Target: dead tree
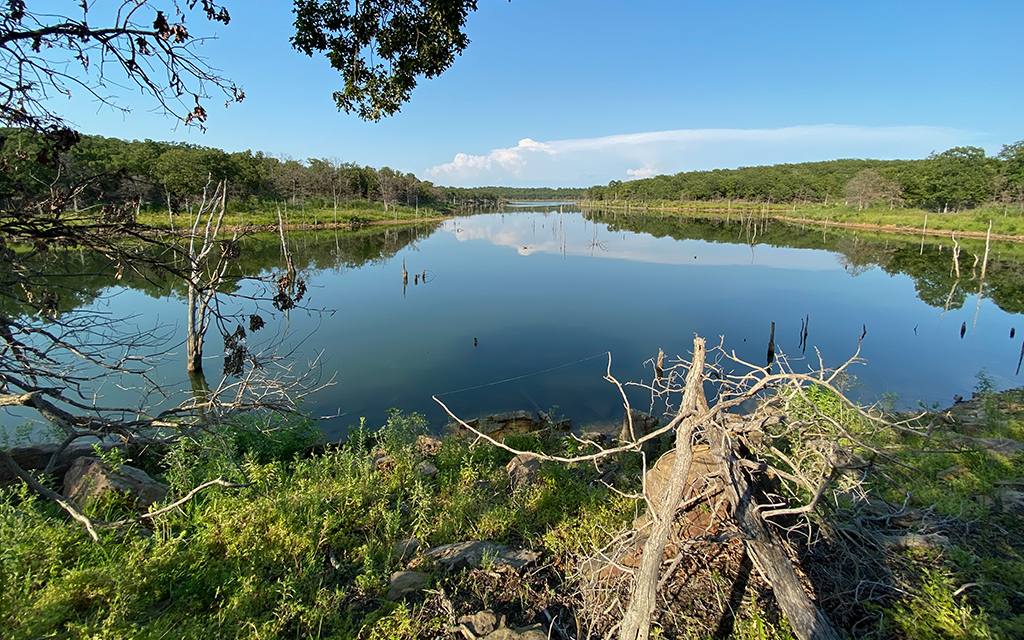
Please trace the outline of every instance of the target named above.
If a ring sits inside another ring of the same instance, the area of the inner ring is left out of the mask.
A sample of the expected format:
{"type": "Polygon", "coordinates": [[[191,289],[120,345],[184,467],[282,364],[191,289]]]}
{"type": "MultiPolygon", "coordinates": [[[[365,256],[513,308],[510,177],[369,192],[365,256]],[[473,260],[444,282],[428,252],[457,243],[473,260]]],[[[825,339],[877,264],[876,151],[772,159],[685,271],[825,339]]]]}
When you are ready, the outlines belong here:
{"type": "MultiPolygon", "coordinates": [[[[236,255],[237,244],[215,238],[223,213],[224,185],[219,185],[214,196],[195,218],[185,244],[135,223],[130,205],[91,207],[70,213],[63,208],[72,200],[67,193],[54,192],[48,200],[12,205],[0,212],[0,255],[5,263],[0,279],[0,407],[22,407],[53,426],[63,437],[44,474],[69,447],[87,437],[128,445],[168,445],[180,438],[195,436],[235,416],[263,410],[285,413],[294,411],[298,397],[318,388],[316,363],[293,376],[292,353],[280,349],[274,340],[265,349],[251,351],[240,344],[242,334],[235,328],[231,366],[216,384],[206,385],[175,406],[158,403],[178,392],[151,375],[172,334],[158,327],[136,328],[131,317],[119,319],[81,307],[72,279],[83,274],[75,269],[80,251],[89,250],[99,275],[144,280],[154,288],[167,289],[167,281],[184,282],[192,294],[190,328],[199,337],[213,321],[225,325],[234,318],[222,315],[211,301],[224,277],[226,262],[236,255]],[[103,401],[98,391],[105,383],[138,392],[137,398],[120,405],[103,401]],[[7,241],[24,243],[16,251],[7,241]]],[[[5,452],[0,451],[0,462],[40,495],[53,500],[94,534],[97,527],[111,524],[92,521],[25,471],[5,452]]],[[[280,308],[288,294],[274,288],[273,303],[280,308]]],[[[250,331],[263,324],[257,315],[249,316],[250,331]]]]}
{"type": "MultiPolygon", "coordinates": [[[[655,496],[646,481],[643,492],[653,524],[632,579],[631,597],[622,615],[618,636],[622,640],[647,640],[659,586],[666,580],[661,571],[667,546],[676,534],[677,511],[696,507],[700,500],[686,497],[695,445],[710,450],[714,477],[723,489],[728,516],[723,524],[732,531],[726,537],[740,537],[759,574],[768,582],[795,635],[802,640],[839,638],[837,631],[800,584],[784,540],[779,537],[777,519],[809,514],[817,508],[825,492],[845,470],[858,468],[864,462],[852,450],[857,442],[844,425],[822,413],[835,427],[836,434],[819,443],[812,464],[789,461],[783,452],[773,449],[769,439],[751,439],[751,427],[728,411],[753,398],[797,396],[815,406],[804,390],[815,385],[828,391],[860,419],[878,422],[882,419],[856,407],[842,395],[837,383],[848,366],[859,361],[859,351],[836,370],[802,374],[790,370],[782,353],[777,355],[778,373],[742,361],[719,345],[714,350],[720,361],[708,365],[705,340],[695,336],[692,358],[664,369],[663,376],[645,388],[671,408],[674,417],[667,425],[613,448],[602,448],[590,441],[579,443],[597,448],[596,452],[569,458],[516,450],[499,442],[460,419],[435,398],[452,418],[479,438],[515,454],[563,463],[599,461],[626,451],[641,451],[643,443],[675,431],[675,457],[667,485],[655,496]],[[792,485],[785,505],[770,504],[757,485],[770,473],[792,485]],[[714,404],[710,407],[704,393],[704,383],[714,379],[718,392],[714,404]],[[739,375],[722,370],[721,360],[744,370],[739,375]]],[[[624,400],[628,419],[633,419],[624,389],[610,374],[610,361],[607,379],[617,385],[624,400]]]]}
{"type": "Polygon", "coordinates": [[[226,208],[227,182],[222,180],[215,186],[212,196],[208,197],[210,182],[208,181],[197,210],[194,214],[188,237],[186,258],[188,263],[187,302],[186,368],[191,377],[203,374],[203,354],[205,337],[213,318],[211,306],[222,284],[237,241],[237,230],[230,241],[219,241],[218,238],[226,208]],[[215,248],[221,248],[215,260],[210,260],[215,248]]]}

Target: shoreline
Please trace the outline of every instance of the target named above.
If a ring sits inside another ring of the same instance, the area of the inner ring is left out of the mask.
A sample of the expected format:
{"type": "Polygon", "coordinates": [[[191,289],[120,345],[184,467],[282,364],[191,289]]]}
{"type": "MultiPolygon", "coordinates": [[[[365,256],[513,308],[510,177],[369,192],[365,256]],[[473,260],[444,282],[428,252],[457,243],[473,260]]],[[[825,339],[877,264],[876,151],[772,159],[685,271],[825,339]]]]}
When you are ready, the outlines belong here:
{"type": "Polygon", "coordinates": [[[979,230],[961,230],[945,228],[928,228],[924,225],[925,215],[921,219],[921,226],[912,226],[901,224],[894,224],[842,221],[799,216],[791,209],[785,211],[777,210],[765,210],[753,203],[750,207],[734,206],[730,209],[711,207],[686,208],[662,206],[642,206],[624,205],[620,203],[598,204],[584,202],[579,205],[584,209],[613,209],[630,213],[655,212],[687,217],[721,218],[723,213],[727,214],[734,213],[744,218],[747,214],[755,214],[760,218],[768,218],[793,225],[802,224],[886,233],[907,236],[949,237],[954,233],[960,238],[983,239],[1019,243],[1024,243],[1024,234],[1010,234],[994,230],[990,232],[979,230]]]}

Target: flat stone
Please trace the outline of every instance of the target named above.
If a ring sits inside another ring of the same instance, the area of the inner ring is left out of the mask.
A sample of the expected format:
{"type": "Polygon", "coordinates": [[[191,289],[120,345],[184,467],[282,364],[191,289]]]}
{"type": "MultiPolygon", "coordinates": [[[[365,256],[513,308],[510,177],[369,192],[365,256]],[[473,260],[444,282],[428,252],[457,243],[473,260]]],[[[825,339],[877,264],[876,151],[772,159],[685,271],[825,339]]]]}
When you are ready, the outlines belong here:
{"type": "Polygon", "coordinates": [[[494,632],[499,621],[493,612],[485,610],[472,615],[463,616],[458,620],[459,624],[463,624],[476,636],[486,636],[494,632]]]}
{"type": "Polygon", "coordinates": [[[416,571],[399,571],[391,575],[390,587],[386,596],[386,600],[393,601],[399,600],[407,596],[421,591],[429,579],[429,574],[416,571]]]}
{"type": "Polygon", "coordinates": [[[400,559],[405,558],[410,558],[414,556],[419,547],[420,543],[416,538],[409,538],[404,540],[397,542],[393,548],[393,556],[400,559]]]}
{"type": "Polygon", "coordinates": [[[506,466],[506,471],[509,477],[511,485],[514,490],[533,484],[538,476],[541,466],[541,460],[537,457],[525,454],[519,454],[512,459],[506,466]]]}
{"type": "Polygon", "coordinates": [[[990,454],[1009,455],[1017,453],[1024,452],[1024,442],[1019,441],[1007,438],[965,438],[969,443],[985,450],[990,454]]]}
{"type": "Polygon", "coordinates": [[[165,498],[168,492],[167,486],[154,480],[142,470],[126,465],[121,465],[115,469],[101,459],[93,457],[82,457],[75,460],[64,479],[64,495],[80,508],[111,493],[118,493],[128,495],[132,498],[136,507],[143,510],[165,498]]]}
{"type": "MultiPolygon", "coordinates": [[[[44,470],[60,447],[59,443],[40,443],[35,444],[11,447],[7,452],[21,468],[27,471],[44,470]]],[[[55,477],[63,477],[77,459],[84,457],[95,457],[94,438],[89,438],[78,441],[67,447],[57,455],[52,471],[55,477]]],[[[0,465],[0,487],[21,483],[20,479],[4,465],[0,465]]],[[[100,445],[103,452],[108,452],[116,448],[124,450],[124,445],[120,443],[108,443],[100,445]]],[[[136,454],[137,449],[130,445],[127,450],[127,455],[131,456],[136,454]]]]}
{"type": "Polygon", "coordinates": [[[999,500],[1003,512],[1009,514],[1020,515],[1024,515],[1024,492],[1019,491],[1007,488],[1001,488],[996,491],[996,496],[999,500]]]}
{"type": "Polygon", "coordinates": [[[489,415],[480,421],[477,427],[479,431],[499,440],[507,435],[526,433],[540,429],[541,425],[533,413],[523,410],[489,415]]]}
{"type": "Polygon", "coordinates": [[[535,561],[540,557],[540,553],[526,550],[515,549],[485,541],[468,541],[438,546],[426,551],[422,556],[436,560],[445,569],[449,571],[455,571],[468,568],[480,568],[486,559],[496,567],[507,566],[517,570],[530,563],[535,561]]]}
{"type": "Polygon", "coordinates": [[[548,636],[547,632],[542,624],[538,623],[530,626],[514,628],[505,627],[498,629],[489,635],[485,636],[485,640],[548,640],[548,636]]]}
{"type": "Polygon", "coordinates": [[[947,537],[937,533],[926,534],[912,533],[893,536],[882,536],[882,541],[885,546],[891,549],[900,551],[905,550],[932,549],[949,546],[949,541],[947,537]]]}
{"type": "Polygon", "coordinates": [[[415,446],[416,451],[421,455],[430,457],[436,456],[441,450],[443,443],[442,439],[434,436],[424,435],[420,435],[416,437],[415,446]]]}
{"type": "Polygon", "coordinates": [[[534,421],[534,417],[532,413],[524,410],[508,412],[489,415],[486,419],[492,422],[503,423],[517,421],[534,421]]]}
{"type": "Polygon", "coordinates": [[[937,473],[937,478],[941,480],[961,476],[970,472],[964,465],[956,465],[937,473]]]}
{"type": "Polygon", "coordinates": [[[429,478],[434,478],[438,472],[438,468],[431,462],[424,460],[417,464],[416,471],[419,475],[429,478]]]}

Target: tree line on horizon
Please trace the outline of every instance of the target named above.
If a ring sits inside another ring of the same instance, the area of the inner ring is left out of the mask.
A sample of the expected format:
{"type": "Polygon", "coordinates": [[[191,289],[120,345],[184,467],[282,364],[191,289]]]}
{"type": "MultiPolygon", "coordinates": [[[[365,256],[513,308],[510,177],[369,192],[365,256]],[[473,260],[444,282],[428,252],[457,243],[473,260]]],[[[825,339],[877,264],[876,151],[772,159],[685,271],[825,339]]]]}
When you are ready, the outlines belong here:
{"type": "Polygon", "coordinates": [[[280,205],[328,209],[363,201],[383,204],[385,209],[393,206],[422,207],[449,210],[496,206],[504,201],[574,199],[581,195],[582,189],[531,187],[445,187],[387,167],[376,168],[330,158],[311,158],[304,160],[268,155],[260,151],[226,152],[220,149],[187,143],[132,141],[87,134],[54,161],[37,133],[20,129],[0,129],[0,201],[7,207],[44,198],[56,189],[72,195],[70,205],[77,209],[99,205],[131,203],[136,210],[167,209],[178,212],[201,197],[207,186],[227,181],[229,208],[257,210],[280,205]]]}
{"type": "Polygon", "coordinates": [[[656,201],[722,201],[733,200],[769,203],[814,203],[827,204],[841,201],[859,208],[880,204],[893,208],[903,206],[942,211],[967,209],[990,203],[1024,203],[1024,140],[1003,147],[999,153],[990,157],[980,147],[957,147],[916,160],[841,159],[825,161],[685,172],[629,181],[612,181],[607,185],[589,187],[584,193],[584,200],[637,202],[656,201]]]}

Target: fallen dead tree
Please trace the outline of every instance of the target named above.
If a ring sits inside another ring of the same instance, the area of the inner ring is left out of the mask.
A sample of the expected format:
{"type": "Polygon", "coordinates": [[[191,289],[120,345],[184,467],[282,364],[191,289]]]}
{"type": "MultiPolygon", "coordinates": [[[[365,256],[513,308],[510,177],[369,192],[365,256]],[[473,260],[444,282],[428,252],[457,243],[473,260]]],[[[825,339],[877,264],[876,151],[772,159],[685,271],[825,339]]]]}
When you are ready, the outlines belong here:
{"type": "MultiPolygon", "coordinates": [[[[843,396],[839,387],[846,369],[858,360],[859,351],[837,370],[802,373],[793,372],[782,355],[777,359],[778,373],[742,361],[719,345],[712,350],[716,361],[709,363],[705,340],[694,338],[692,358],[667,367],[658,362],[662,374],[648,387],[654,400],[671,408],[669,424],[607,448],[589,440],[578,442],[594,452],[567,458],[514,450],[455,416],[440,400],[434,399],[463,427],[482,440],[516,454],[562,463],[584,462],[600,464],[628,451],[643,453],[643,444],[674,433],[675,447],[660,464],[664,482],[650,482],[645,457],[642,497],[647,503],[648,517],[618,538],[615,549],[588,568],[591,576],[631,575],[628,601],[624,609],[614,600],[604,611],[619,610],[618,637],[623,640],[646,640],[660,591],[694,544],[742,540],[745,555],[767,585],[796,636],[803,640],[840,638],[833,624],[813,599],[786,535],[809,518],[840,479],[848,479],[871,464],[869,457],[886,455],[862,442],[835,415],[834,407],[818,408],[815,398],[824,394],[864,424],[883,426],[880,417],[857,407],[843,396]],[[816,433],[808,433],[805,420],[786,425],[784,405],[792,400],[812,414],[816,433]],[[776,409],[744,418],[730,411],[754,399],[776,409]],[[681,516],[704,510],[703,531],[680,525],[681,516]],[[717,387],[713,405],[709,405],[704,386],[710,381],[717,387]],[[743,371],[737,374],[726,371],[726,366],[743,371]]],[[[619,387],[630,422],[633,416],[623,387],[610,374],[606,378],[619,387]]]]}

